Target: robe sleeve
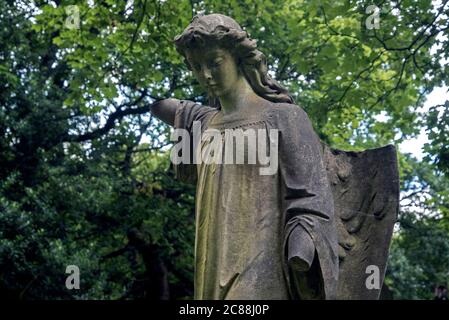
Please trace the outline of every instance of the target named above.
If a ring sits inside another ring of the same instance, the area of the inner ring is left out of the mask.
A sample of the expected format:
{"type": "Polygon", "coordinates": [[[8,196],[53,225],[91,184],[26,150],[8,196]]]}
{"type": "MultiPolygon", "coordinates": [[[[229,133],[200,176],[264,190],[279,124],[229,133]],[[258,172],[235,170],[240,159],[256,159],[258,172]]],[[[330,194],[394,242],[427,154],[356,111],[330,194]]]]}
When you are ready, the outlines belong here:
{"type": "Polygon", "coordinates": [[[319,269],[310,271],[320,275],[322,283],[312,284],[309,289],[302,289],[302,293],[298,292],[302,284],[296,283],[301,275],[295,275],[289,270],[291,277],[291,286],[295,296],[306,294],[308,298],[318,297],[333,298],[336,292],[336,282],[338,274],[337,233],[334,216],[333,197],[324,164],[320,142],[306,113],[300,107],[289,105],[280,113],[279,126],[280,131],[279,152],[281,180],[283,192],[283,205],[285,217],[284,242],[284,248],[285,256],[288,257],[288,240],[291,233],[295,228],[302,227],[309,234],[315,245],[315,258],[312,267],[319,269]],[[314,292],[323,288],[321,293],[314,292]]]}
{"type": "Polygon", "coordinates": [[[190,159],[189,163],[184,163],[173,165],[176,176],[181,181],[193,184],[195,184],[197,176],[196,164],[194,164],[193,159],[195,152],[193,149],[193,139],[195,138],[193,134],[193,125],[194,121],[199,121],[201,124],[201,133],[206,129],[210,117],[218,111],[217,109],[199,104],[192,101],[184,100],[179,100],[179,104],[176,110],[174,124],[174,129],[184,129],[188,131],[190,138],[190,145],[185,147],[190,148],[190,159]]]}

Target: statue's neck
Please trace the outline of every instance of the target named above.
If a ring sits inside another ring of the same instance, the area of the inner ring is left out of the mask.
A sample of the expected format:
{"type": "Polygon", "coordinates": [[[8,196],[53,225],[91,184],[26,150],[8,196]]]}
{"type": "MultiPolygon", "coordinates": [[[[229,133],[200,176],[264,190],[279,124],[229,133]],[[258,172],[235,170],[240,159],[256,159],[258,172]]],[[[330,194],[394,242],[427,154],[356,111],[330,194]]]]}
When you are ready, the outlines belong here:
{"type": "Polygon", "coordinates": [[[243,113],[245,108],[250,104],[255,103],[261,99],[253,90],[249,84],[243,76],[231,91],[229,93],[219,97],[221,108],[224,115],[230,115],[236,113],[243,113]]]}

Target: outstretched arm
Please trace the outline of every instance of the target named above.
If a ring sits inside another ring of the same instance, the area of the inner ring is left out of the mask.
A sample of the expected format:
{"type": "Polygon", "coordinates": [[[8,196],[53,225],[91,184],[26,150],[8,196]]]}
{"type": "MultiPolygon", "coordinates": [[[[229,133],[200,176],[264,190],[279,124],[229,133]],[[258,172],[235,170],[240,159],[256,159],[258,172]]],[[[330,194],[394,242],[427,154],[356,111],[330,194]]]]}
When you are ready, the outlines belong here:
{"type": "Polygon", "coordinates": [[[177,108],[180,106],[179,101],[180,100],[174,99],[163,99],[165,100],[160,100],[150,105],[150,111],[152,115],[156,116],[156,117],[164,122],[169,125],[172,126],[174,125],[175,116],[177,108]]]}

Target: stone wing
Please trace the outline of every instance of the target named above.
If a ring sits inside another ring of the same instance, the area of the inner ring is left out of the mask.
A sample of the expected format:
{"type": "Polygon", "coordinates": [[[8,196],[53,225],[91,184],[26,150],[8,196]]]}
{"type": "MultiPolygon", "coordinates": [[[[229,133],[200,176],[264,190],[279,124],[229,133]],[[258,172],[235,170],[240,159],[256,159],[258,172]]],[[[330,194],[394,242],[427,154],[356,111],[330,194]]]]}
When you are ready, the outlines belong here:
{"type": "Polygon", "coordinates": [[[323,155],[334,198],[335,211],[338,230],[340,266],[337,299],[358,299],[365,300],[378,299],[384,279],[390,243],[399,208],[399,177],[396,150],[392,145],[360,152],[350,152],[333,149],[323,143],[323,155]],[[372,285],[367,287],[366,282],[368,277],[375,274],[378,269],[379,274],[378,289],[371,287],[376,284],[376,279],[371,277],[368,282],[372,285]]]}

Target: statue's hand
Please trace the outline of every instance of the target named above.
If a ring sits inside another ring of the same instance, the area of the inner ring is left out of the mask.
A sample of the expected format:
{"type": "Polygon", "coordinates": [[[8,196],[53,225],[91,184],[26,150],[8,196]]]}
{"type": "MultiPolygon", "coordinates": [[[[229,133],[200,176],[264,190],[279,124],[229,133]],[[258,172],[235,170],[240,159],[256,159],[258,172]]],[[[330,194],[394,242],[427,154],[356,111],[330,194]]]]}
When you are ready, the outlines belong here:
{"type": "Polygon", "coordinates": [[[308,271],[312,264],[315,254],[315,246],[309,234],[305,230],[304,228],[299,225],[291,232],[288,241],[288,263],[291,268],[295,271],[302,272],[308,271]]]}

